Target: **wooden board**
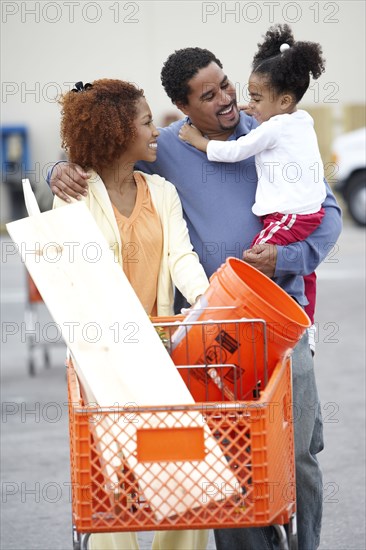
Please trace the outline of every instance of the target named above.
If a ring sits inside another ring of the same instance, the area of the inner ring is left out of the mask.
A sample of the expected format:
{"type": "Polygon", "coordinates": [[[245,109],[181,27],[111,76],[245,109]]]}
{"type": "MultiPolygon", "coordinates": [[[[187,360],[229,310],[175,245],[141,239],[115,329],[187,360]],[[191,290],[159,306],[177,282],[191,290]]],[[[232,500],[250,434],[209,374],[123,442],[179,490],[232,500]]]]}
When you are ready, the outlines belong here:
{"type": "MultiPolygon", "coordinates": [[[[9,223],[7,229],[15,243],[52,316],[59,327],[74,360],[79,379],[87,396],[102,407],[125,407],[128,403],[137,406],[151,405],[190,404],[193,400],[189,392],[122,270],[119,264],[115,262],[106,242],[85,204],[78,203],[9,223]]],[[[234,491],[238,485],[235,477],[227,466],[224,456],[206,427],[207,453],[201,468],[192,482],[198,495],[202,495],[202,485],[209,483],[225,484],[234,491]],[[208,465],[217,462],[221,462],[220,475],[208,465]]],[[[142,487],[151,487],[148,468],[140,467],[136,462],[133,449],[126,445],[127,435],[118,435],[124,451],[124,455],[132,470],[136,470],[142,487]]],[[[168,503],[162,507],[159,492],[150,489],[147,497],[158,518],[171,513],[175,505],[168,503]]],[[[181,508],[192,506],[192,487],[188,488],[186,500],[182,501],[181,508]]],[[[174,479],[176,467],[172,464],[170,470],[174,479]]],[[[160,467],[157,463],[154,467],[156,473],[160,467]]],[[[221,499],[220,494],[212,498],[221,499]]],[[[109,458],[106,451],[106,464],[109,458]]]]}
{"type": "Polygon", "coordinates": [[[115,262],[106,242],[85,204],[72,205],[7,224],[9,233],[18,246],[23,259],[51,314],[59,326],[66,343],[76,361],[76,367],[83,384],[93,388],[93,393],[100,406],[110,406],[115,403],[121,406],[135,399],[137,405],[179,403],[192,403],[192,398],[181,378],[119,264],[115,262]]]}

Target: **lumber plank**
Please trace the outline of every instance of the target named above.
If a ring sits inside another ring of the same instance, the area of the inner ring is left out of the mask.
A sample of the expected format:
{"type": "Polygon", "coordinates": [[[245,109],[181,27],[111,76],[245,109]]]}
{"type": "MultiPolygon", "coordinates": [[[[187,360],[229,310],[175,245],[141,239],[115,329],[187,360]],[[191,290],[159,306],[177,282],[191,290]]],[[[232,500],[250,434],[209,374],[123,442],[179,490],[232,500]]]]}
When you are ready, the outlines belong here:
{"type": "MultiPolygon", "coordinates": [[[[192,404],[193,399],[132,288],[90,213],[82,202],[9,223],[7,228],[20,253],[48,308],[59,328],[74,360],[75,368],[86,397],[101,407],[122,407],[133,403],[136,407],[157,405],[192,404]]],[[[192,466],[189,461],[178,467],[174,463],[146,465],[136,462],[135,425],[131,423],[122,431],[116,425],[107,426],[107,434],[101,444],[107,475],[112,470],[109,466],[113,452],[110,439],[116,438],[123,449],[124,456],[139,482],[158,519],[175,513],[176,500],[170,489],[182,482],[182,471],[192,471],[192,466]],[[160,485],[151,481],[152,472],[157,480],[160,474],[166,478],[166,501],[162,502],[160,485]]],[[[239,484],[228,467],[224,455],[205,425],[206,456],[189,480],[185,479],[178,510],[200,505],[203,487],[210,483],[225,484],[234,491],[239,484]],[[209,465],[215,464],[215,470],[209,465]]],[[[223,496],[218,493],[211,497],[220,500],[223,496]]],[[[191,421],[198,422],[198,417],[191,421]]]]}

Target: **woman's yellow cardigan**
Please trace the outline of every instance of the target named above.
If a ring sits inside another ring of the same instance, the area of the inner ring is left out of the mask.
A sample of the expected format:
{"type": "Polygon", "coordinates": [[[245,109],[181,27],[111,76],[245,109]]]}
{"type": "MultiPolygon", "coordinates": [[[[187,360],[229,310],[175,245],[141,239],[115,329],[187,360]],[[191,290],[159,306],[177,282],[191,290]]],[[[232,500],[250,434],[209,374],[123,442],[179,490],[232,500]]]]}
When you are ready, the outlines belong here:
{"type": "MultiPolygon", "coordinates": [[[[204,293],[209,284],[208,280],[190,241],[187,226],[183,217],[181,203],[175,188],[170,182],[157,175],[151,175],[139,172],[144,176],[151,194],[153,203],[160,217],[163,230],[163,250],[158,281],[157,298],[157,310],[158,316],[164,316],[173,315],[174,285],[178,288],[189,303],[193,304],[198,296],[204,293]]],[[[114,254],[122,267],[122,244],[112,205],[104,183],[94,171],[88,181],[89,188],[88,195],[82,199],[86,204],[114,254]]],[[[53,208],[68,205],[65,201],[55,197],[53,208]]],[[[70,200],[76,203],[76,198],[70,200]]]]}

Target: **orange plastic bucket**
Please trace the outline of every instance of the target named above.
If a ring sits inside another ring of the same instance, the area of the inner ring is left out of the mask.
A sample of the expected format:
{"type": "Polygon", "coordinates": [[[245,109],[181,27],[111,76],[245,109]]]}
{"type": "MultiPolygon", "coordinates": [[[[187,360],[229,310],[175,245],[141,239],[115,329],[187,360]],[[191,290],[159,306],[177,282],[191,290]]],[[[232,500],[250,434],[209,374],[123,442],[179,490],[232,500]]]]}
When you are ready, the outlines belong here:
{"type": "Polygon", "coordinates": [[[311,323],[303,309],[284,291],[270,279],[256,269],[236,258],[228,258],[224,264],[212,275],[208,289],[183,321],[189,325],[177,329],[171,337],[172,352],[171,356],[176,365],[232,364],[235,368],[220,369],[221,389],[213,381],[209,382],[205,369],[185,369],[180,371],[196,401],[222,400],[222,386],[227,389],[227,396],[232,392],[238,400],[252,399],[258,396],[258,391],[264,388],[277,363],[282,360],[295,346],[311,323]],[[230,319],[263,319],[265,323],[251,323],[239,324],[217,323],[203,327],[189,324],[194,321],[225,320],[230,319]],[[207,395],[207,383],[210,389],[207,395]]]}

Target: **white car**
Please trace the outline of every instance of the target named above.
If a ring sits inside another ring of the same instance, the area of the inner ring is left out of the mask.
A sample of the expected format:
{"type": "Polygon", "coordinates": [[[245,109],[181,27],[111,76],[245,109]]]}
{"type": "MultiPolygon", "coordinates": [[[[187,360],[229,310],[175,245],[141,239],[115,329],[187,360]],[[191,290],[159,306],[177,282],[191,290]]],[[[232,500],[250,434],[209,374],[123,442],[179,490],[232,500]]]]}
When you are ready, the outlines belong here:
{"type": "Polygon", "coordinates": [[[347,205],[350,214],[354,221],[359,225],[366,226],[366,127],[341,135],[335,139],[332,149],[333,155],[333,160],[336,164],[335,182],[334,189],[342,195],[347,205]]]}

